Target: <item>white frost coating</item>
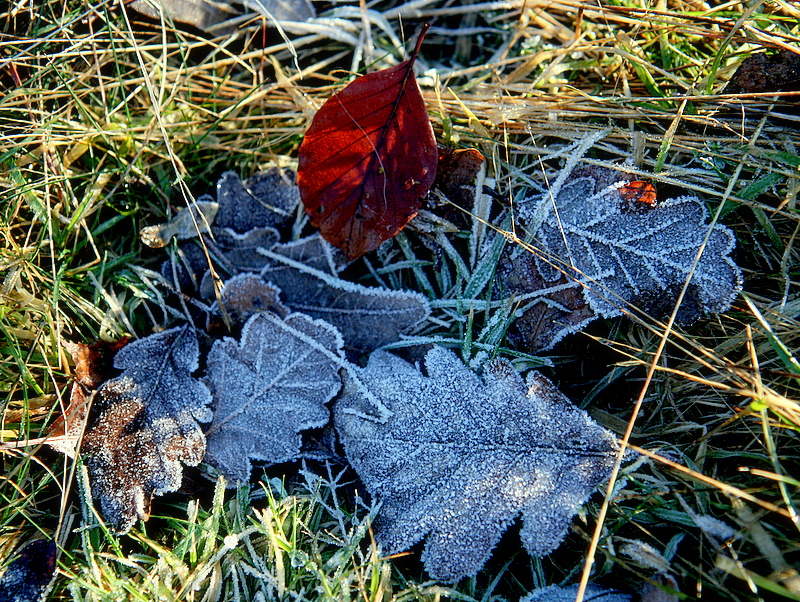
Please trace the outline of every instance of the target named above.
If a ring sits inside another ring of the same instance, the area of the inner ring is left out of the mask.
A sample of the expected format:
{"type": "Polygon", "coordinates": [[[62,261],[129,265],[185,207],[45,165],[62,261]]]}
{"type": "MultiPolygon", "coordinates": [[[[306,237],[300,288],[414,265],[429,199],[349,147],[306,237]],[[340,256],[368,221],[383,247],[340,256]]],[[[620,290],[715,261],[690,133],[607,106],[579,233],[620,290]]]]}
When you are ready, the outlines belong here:
{"type": "Polygon", "coordinates": [[[292,314],[284,320],[270,313],[258,313],[248,320],[242,331],[240,343],[228,337],[216,341],[208,355],[207,382],[212,391],[214,402],[214,419],[206,433],[207,443],[205,461],[223,472],[231,488],[249,481],[252,459],[276,463],[291,460],[299,455],[301,442],[299,434],[302,430],[324,426],[329,421],[329,412],[325,406],[341,389],[339,370],[343,362],[341,334],[328,323],[300,314],[292,314]]]}
{"type": "Polygon", "coordinates": [[[366,287],[343,280],[270,249],[258,248],[259,253],[277,264],[265,267],[261,273],[263,278],[277,285],[284,293],[284,302],[294,310],[323,319],[337,327],[342,332],[347,348],[360,352],[367,352],[397,341],[400,336],[409,332],[430,315],[430,307],[424,296],[415,292],[366,287]]]}
{"type": "Polygon", "coordinates": [[[509,363],[498,359],[486,365],[483,381],[461,363],[454,353],[436,346],[425,357],[428,377],[407,362],[382,350],[374,353],[360,375],[366,388],[395,414],[384,425],[358,416],[369,412],[371,404],[348,379],[334,410],[334,422],[348,459],[372,495],[383,504],[376,525],[377,537],[386,555],[401,552],[427,536],[423,558],[427,571],[434,578],[448,583],[478,572],[510,522],[521,514],[525,520],[521,534],[525,547],[534,555],[546,555],[558,546],[575,512],[610,471],[616,456],[616,438],[575,407],[543,376],[532,372],[526,384],[509,363]]]}

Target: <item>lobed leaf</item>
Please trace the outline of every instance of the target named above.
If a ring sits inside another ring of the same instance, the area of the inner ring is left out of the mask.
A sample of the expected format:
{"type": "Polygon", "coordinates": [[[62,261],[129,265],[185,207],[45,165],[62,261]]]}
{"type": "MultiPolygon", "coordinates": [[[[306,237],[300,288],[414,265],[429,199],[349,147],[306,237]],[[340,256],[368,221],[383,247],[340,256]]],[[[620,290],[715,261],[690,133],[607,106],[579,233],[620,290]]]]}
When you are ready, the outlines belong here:
{"type": "Polygon", "coordinates": [[[615,437],[574,406],[544,376],[532,371],[525,383],[508,362],[498,359],[486,365],[483,383],[449,351],[435,346],[425,357],[426,376],[410,364],[384,351],[373,353],[366,368],[359,372],[360,387],[348,375],[343,393],[335,406],[334,421],[347,457],[371,494],[383,503],[376,525],[376,536],[385,554],[399,553],[427,536],[423,557],[427,571],[435,579],[451,582],[476,573],[483,566],[509,523],[522,513],[525,522],[520,533],[527,551],[541,557],[558,547],[578,507],[610,473],[618,448],[615,437]],[[384,423],[368,418],[374,406],[359,389],[363,385],[393,413],[384,423]]]}
{"type": "Polygon", "coordinates": [[[211,421],[211,413],[207,406],[212,401],[208,388],[190,375],[198,368],[199,350],[195,332],[189,325],[175,328],[132,342],[118,352],[113,365],[123,371],[120,376],[105,382],[98,390],[93,407],[96,417],[85,432],[81,451],[86,454],[93,498],[99,503],[102,514],[119,533],[126,533],[138,518],[147,518],[152,497],[179,489],[182,476],[181,464],[192,466],[199,464],[205,451],[205,438],[197,422],[211,421]]]}
{"type": "Polygon", "coordinates": [[[338,373],[342,359],[342,339],[337,330],[328,324],[301,314],[293,314],[284,319],[269,313],[257,313],[245,323],[239,343],[228,337],[215,341],[209,354],[206,381],[212,392],[214,416],[213,421],[206,433],[207,443],[205,461],[220,470],[232,486],[249,481],[252,459],[277,463],[293,459],[300,454],[300,431],[323,426],[329,421],[329,412],[325,406],[339,391],[342,383],[338,373]]]}

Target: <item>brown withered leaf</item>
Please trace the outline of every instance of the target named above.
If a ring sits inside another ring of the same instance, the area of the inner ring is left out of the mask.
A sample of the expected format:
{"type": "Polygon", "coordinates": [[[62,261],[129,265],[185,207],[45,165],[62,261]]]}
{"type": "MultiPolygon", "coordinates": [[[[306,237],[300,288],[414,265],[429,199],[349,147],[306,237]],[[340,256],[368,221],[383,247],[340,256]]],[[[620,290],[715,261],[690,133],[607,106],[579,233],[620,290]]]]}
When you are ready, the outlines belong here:
{"type": "Polygon", "coordinates": [[[98,341],[91,344],[76,343],[62,340],[62,347],[68,352],[75,363],[74,372],[74,381],[71,389],[70,402],[63,415],[58,417],[49,428],[47,443],[54,449],[71,457],[75,457],[81,433],[85,425],[89,401],[93,392],[106,380],[112,377],[115,373],[113,369],[113,358],[116,353],[131,341],[130,337],[125,337],[115,342],[98,341]]]}
{"type": "Polygon", "coordinates": [[[725,94],[747,94],[796,90],[800,89],[800,53],[785,49],[775,54],[758,53],[750,56],[741,63],[723,90],[725,94]]]}
{"type": "Polygon", "coordinates": [[[205,451],[205,437],[196,421],[209,422],[212,417],[207,405],[212,401],[208,388],[190,375],[198,368],[199,350],[195,332],[189,325],[171,329],[130,343],[116,355],[113,366],[123,371],[120,376],[106,382],[99,388],[94,401],[90,423],[85,433],[81,450],[86,455],[93,499],[98,502],[103,516],[118,533],[126,533],[138,518],[147,519],[151,500],[154,496],[177,490],[181,482],[182,472],[181,463],[191,466],[197,465],[202,459],[205,451]]]}

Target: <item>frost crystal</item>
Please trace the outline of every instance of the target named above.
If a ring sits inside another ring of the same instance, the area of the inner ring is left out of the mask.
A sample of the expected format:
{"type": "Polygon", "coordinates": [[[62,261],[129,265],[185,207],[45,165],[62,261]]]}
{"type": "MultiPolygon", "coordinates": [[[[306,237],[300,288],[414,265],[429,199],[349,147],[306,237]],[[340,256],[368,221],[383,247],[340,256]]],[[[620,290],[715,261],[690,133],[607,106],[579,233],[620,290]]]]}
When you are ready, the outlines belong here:
{"type": "Polygon", "coordinates": [[[423,559],[431,577],[450,583],[478,572],[488,558],[508,524],[521,514],[525,522],[520,533],[527,551],[541,557],[558,547],[576,510],[611,470],[618,449],[615,437],[574,406],[543,376],[533,371],[525,382],[507,361],[495,360],[485,367],[484,382],[464,366],[452,352],[435,346],[425,357],[426,376],[410,364],[384,351],[373,353],[366,368],[358,372],[360,382],[394,414],[383,424],[368,418],[373,406],[348,376],[343,394],[335,407],[335,424],[350,462],[372,494],[383,503],[376,525],[377,537],[386,555],[404,551],[427,535],[423,559]]]}
{"type": "Polygon", "coordinates": [[[194,467],[202,460],[205,449],[205,439],[197,422],[211,421],[211,413],[207,406],[211,400],[208,389],[190,374],[198,369],[199,351],[194,330],[189,325],[168,330],[130,343],[116,354],[113,366],[124,371],[119,377],[108,381],[99,389],[93,405],[97,416],[85,433],[81,452],[86,453],[93,497],[99,502],[103,515],[118,532],[127,532],[138,518],[147,518],[152,497],[177,490],[181,484],[182,472],[181,463],[194,467]]]}
{"type": "Polygon", "coordinates": [[[330,415],[325,405],[341,388],[340,369],[342,340],[338,332],[328,324],[300,314],[292,314],[284,320],[269,313],[258,313],[245,324],[239,343],[229,337],[215,342],[208,356],[207,382],[212,391],[214,415],[213,421],[206,434],[208,440],[205,461],[220,470],[234,486],[250,479],[250,460],[261,460],[273,463],[287,461],[298,456],[300,451],[300,431],[326,425],[330,415]]]}

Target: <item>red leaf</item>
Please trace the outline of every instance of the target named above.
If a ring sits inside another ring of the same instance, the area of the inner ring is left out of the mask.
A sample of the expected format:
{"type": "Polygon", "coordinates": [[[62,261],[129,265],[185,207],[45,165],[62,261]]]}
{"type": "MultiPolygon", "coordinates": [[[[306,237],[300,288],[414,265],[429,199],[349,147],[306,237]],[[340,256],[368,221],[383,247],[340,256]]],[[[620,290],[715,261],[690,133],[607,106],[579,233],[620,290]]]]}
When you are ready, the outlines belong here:
{"type": "Polygon", "coordinates": [[[357,258],[394,236],[417,214],[421,201],[429,191],[436,175],[437,151],[434,135],[423,99],[413,73],[413,67],[425,30],[424,28],[411,59],[396,66],[360,77],[327,101],[316,114],[299,150],[298,185],[307,214],[326,240],[343,250],[348,259],[357,258]]]}

